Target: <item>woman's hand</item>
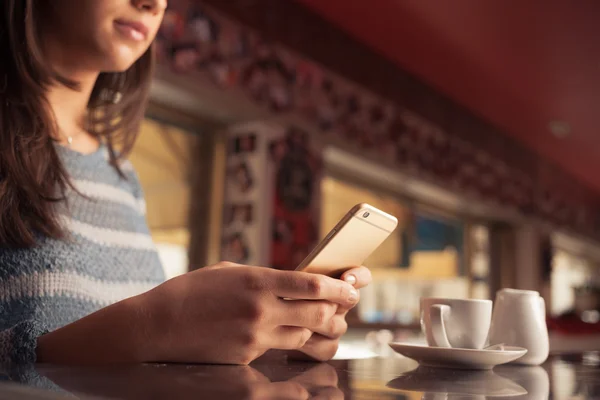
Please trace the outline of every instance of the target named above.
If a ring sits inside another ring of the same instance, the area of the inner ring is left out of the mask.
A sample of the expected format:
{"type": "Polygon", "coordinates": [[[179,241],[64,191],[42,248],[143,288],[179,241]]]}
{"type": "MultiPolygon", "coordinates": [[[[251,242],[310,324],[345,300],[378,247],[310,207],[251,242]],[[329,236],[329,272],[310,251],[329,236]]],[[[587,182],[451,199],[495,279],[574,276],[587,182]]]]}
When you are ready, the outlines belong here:
{"type": "MultiPolygon", "coordinates": [[[[247,364],[271,349],[298,350],[318,360],[330,359],[337,348],[338,339],[346,330],[345,313],[358,302],[358,292],[350,283],[321,275],[292,271],[282,271],[259,267],[241,266],[229,263],[221,263],[176,277],[146,293],[118,302],[38,338],[36,353],[38,362],[61,364],[97,364],[150,362],[155,361],[230,364],[247,364]]],[[[353,275],[357,278],[354,287],[361,287],[370,281],[370,274],[365,269],[359,268],[347,272],[344,276],[353,275]]]]}
{"type": "MultiPolygon", "coordinates": [[[[345,318],[348,312],[356,303],[350,306],[340,305],[331,320],[329,330],[315,329],[314,333],[299,351],[290,351],[288,355],[290,358],[300,360],[307,360],[326,361],[331,359],[337,351],[340,339],[347,329],[347,324],[345,318]]],[[[358,267],[346,271],[340,278],[358,289],[367,286],[372,281],[372,277],[368,268],[364,267],[358,267]]]]}
{"type": "MultiPolygon", "coordinates": [[[[292,271],[282,271],[259,267],[240,266],[228,263],[221,263],[177,277],[142,295],[137,300],[141,312],[148,316],[150,323],[146,328],[146,338],[145,361],[165,361],[207,363],[247,364],[271,349],[294,350],[298,349],[319,359],[331,358],[331,347],[346,330],[344,314],[358,302],[358,292],[350,283],[321,275],[292,271]]],[[[367,269],[359,268],[346,272],[346,281],[351,274],[356,277],[355,286],[361,287],[371,279],[367,269]]]]}

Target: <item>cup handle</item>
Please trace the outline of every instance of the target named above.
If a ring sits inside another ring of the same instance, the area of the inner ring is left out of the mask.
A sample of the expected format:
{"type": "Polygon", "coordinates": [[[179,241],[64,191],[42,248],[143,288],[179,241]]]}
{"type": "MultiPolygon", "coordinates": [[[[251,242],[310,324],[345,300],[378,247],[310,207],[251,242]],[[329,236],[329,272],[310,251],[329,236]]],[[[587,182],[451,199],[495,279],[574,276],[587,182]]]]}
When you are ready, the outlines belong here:
{"type": "Polygon", "coordinates": [[[435,304],[430,307],[431,332],[435,343],[437,347],[450,348],[452,347],[449,342],[447,336],[444,320],[446,316],[450,309],[448,305],[435,304]]]}

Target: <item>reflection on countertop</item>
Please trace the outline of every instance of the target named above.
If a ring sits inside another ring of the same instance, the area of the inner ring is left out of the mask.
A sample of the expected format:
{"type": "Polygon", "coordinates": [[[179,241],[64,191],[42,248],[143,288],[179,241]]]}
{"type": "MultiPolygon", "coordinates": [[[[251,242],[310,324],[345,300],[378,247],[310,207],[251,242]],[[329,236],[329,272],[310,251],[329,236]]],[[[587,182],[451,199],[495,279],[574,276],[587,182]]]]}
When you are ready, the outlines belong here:
{"type": "Polygon", "coordinates": [[[535,399],[600,399],[600,352],[554,355],[541,367],[500,366],[491,371],[464,371],[422,368],[413,361],[402,357],[376,357],[351,360],[337,360],[321,364],[288,362],[279,357],[263,360],[248,366],[225,366],[150,364],[133,366],[89,367],[67,367],[51,365],[39,365],[13,375],[13,380],[20,381],[21,387],[9,382],[0,384],[0,398],[45,399],[77,398],[140,399],[305,399],[309,398],[330,399],[408,399],[486,399],[490,398],[535,399]]]}
{"type": "Polygon", "coordinates": [[[454,396],[468,397],[475,399],[484,399],[490,397],[511,397],[528,395],[528,391],[523,387],[512,380],[501,376],[490,370],[485,371],[448,370],[420,367],[414,370],[403,374],[387,383],[387,387],[410,392],[423,392],[423,398],[432,399],[444,399],[454,396]]]}

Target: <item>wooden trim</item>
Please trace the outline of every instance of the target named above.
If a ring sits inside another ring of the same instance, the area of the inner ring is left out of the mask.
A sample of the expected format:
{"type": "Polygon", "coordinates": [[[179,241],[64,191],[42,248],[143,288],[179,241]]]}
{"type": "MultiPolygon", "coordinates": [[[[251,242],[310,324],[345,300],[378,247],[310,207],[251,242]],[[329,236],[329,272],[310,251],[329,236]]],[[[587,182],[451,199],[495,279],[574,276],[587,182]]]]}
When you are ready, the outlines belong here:
{"type": "Polygon", "coordinates": [[[208,218],[209,222],[207,239],[208,243],[207,256],[207,265],[213,265],[221,260],[221,244],[224,208],[223,206],[224,202],[226,174],[226,163],[227,143],[225,135],[218,131],[213,137],[213,154],[211,166],[210,203],[210,210],[208,218]]]}
{"type": "Polygon", "coordinates": [[[148,105],[146,115],[149,118],[168,124],[178,126],[191,133],[198,134],[208,131],[213,131],[223,126],[224,125],[217,121],[193,114],[184,110],[151,101],[148,105]]]}
{"type": "Polygon", "coordinates": [[[409,109],[454,135],[467,140],[478,148],[504,160],[513,167],[526,172],[536,171],[540,157],[516,140],[503,134],[498,128],[476,116],[472,112],[423,82],[347,34],[302,5],[294,1],[268,0],[202,0],[206,4],[260,33],[265,38],[288,47],[323,65],[328,69],[364,87],[402,107],[409,109]]]}

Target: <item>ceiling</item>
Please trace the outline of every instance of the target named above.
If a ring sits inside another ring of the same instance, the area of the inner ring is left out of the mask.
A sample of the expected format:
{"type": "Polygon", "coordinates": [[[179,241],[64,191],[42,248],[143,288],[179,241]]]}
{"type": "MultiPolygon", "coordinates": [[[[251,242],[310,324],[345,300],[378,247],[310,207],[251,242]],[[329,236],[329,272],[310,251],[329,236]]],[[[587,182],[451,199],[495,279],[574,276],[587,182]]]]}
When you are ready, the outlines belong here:
{"type": "Polygon", "coordinates": [[[523,1],[485,0],[438,1],[404,0],[378,0],[369,2],[362,0],[298,0],[324,18],[449,97],[561,166],[600,194],[600,30],[600,1],[529,0],[523,1]],[[551,133],[549,123],[556,120],[568,123],[570,131],[566,137],[560,138],[551,133]]]}

